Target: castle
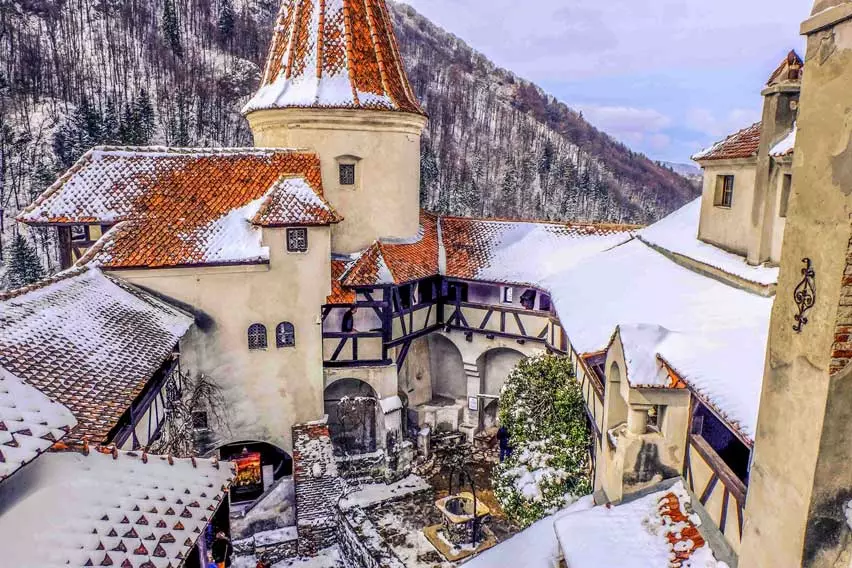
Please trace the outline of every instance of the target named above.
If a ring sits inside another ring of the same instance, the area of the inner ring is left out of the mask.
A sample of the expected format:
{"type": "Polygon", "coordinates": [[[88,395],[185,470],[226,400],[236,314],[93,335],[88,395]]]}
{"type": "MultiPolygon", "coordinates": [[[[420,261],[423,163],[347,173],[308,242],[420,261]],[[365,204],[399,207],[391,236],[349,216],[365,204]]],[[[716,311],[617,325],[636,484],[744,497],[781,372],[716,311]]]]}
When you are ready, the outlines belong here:
{"type": "MultiPolygon", "coordinates": [[[[259,90],[244,109],[256,147],[219,149],[95,147],[19,216],[20,223],[58,228],[65,272],[51,280],[0,298],[10,316],[0,332],[0,362],[10,381],[38,389],[75,414],[60,424],[70,436],[131,451],[149,446],[161,434],[163,405],[176,396],[175,369],[210,378],[221,388],[229,411],[226,418],[195,408],[194,427],[207,438],[209,453],[228,459],[247,449],[260,454],[261,489],[292,472],[303,432],[325,427],[347,467],[379,463],[391,479],[405,471],[416,449],[427,453],[432,432],[474,433],[494,425],[501,386],[519,359],[547,352],[570,357],[584,393],[593,443],[595,502],[626,503],[679,476],[702,518],[702,539],[720,560],[744,566],[836,566],[827,560],[846,553],[850,532],[844,517],[849,498],[847,373],[849,360],[848,255],[848,116],[835,102],[848,93],[850,2],[819,0],[802,31],[810,36],[806,61],[791,52],[765,85],[763,120],[694,156],[705,170],[702,197],[650,227],[442,217],[418,209],[420,136],[427,119],[408,83],[384,0],[284,0],[259,90]],[[102,362],[121,352],[144,353],[145,366],[116,365],[105,389],[84,345],[67,340],[88,315],[105,331],[96,344],[102,362]],[[91,306],[72,318],[44,317],[47,303],[91,306]],[[109,392],[121,388],[124,397],[103,414],[109,392]],[[58,380],[77,368],[77,391],[58,380]]],[[[562,554],[570,567],[573,543],[560,537],[562,554]]]]}

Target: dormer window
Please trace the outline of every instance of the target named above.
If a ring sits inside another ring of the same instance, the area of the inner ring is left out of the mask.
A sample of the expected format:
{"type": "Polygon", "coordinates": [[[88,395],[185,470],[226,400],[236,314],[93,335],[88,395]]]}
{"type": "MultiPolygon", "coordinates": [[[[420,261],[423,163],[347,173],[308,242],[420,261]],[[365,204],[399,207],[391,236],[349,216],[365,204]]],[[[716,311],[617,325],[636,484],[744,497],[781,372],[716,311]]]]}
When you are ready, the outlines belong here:
{"type": "Polygon", "coordinates": [[[341,163],[339,166],[339,183],[343,186],[354,186],[356,183],[356,165],[353,163],[341,163]]]}

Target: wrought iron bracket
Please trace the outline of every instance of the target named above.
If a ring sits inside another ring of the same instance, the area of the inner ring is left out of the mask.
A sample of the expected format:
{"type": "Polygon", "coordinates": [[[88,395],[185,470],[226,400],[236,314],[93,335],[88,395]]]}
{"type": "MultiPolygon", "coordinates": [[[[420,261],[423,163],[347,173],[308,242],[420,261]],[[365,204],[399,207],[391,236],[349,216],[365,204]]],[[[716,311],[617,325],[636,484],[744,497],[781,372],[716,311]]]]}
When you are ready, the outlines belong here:
{"type": "Polygon", "coordinates": [[[801,270],[803,278],[794,291],[794,300],[798,308],[798,312],[794,317],[796,323],[792,329],[797,333],[801,333],[803,326],[809,322],[806,314],[815,304],[816,300],[815,273],[811,259],[805,257],[802,261],[806,266],[801,270]]]}

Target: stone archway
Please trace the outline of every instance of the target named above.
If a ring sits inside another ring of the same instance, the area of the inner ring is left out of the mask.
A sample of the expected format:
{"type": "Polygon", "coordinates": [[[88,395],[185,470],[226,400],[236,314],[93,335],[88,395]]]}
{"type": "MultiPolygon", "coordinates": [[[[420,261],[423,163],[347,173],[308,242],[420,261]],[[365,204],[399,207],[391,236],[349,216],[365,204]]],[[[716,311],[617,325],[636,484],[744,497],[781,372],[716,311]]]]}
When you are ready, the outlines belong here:
{"type": "Polygon", "coordinates": [[[526,355],[514,349],[501,347],[489,350],[480,355],[477,361],[477,366],[481,379],[481,394],[493,396],[499,396],[501,389],[509,375],[521,360],[526,359],[526,355]]]}
{"type": "Polygon", "coordinates": [[[432,398],[462,399],[467,396],[467,384],[464,364],[462,355],[458,347],[449,339],[439,334],[431,334],[429,338],[430,362],[432,381],[432,398]]]}
{"type": "Polygon", "coordinates": [[[331,383],[324,391],[324,407],[328,420],[329,429],[336,454],[343,455],[355,455],[375,452],[377,448],[378,434],[377,415],[379,411],[378,394],[368,383],[354,378],[344,378],[331,383]]]}

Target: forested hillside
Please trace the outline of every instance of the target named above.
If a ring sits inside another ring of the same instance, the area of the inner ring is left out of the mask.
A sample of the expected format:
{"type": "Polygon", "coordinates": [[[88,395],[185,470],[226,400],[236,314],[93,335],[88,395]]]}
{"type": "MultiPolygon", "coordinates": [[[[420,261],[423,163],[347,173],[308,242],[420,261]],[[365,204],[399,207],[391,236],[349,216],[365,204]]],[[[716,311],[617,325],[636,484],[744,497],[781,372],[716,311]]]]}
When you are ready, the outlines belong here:
{"type": "MultiPolygon", "coordinates": [[[[0,237],[0,250],[7,250],[14,227],[13,216],[94,144],[146,144],[234,146],[251,144],[251,136],[239,110],[256,87],[279,0],[0,0],[0,237]]],[[[415,89],[431,117],[423,145],[423,200],[426,207],[443,212],[535,218],[649,222],[688,200],[697,190],[683,178],[635,153],[588,125],[579,114],[492,63],[409,8],[392,5],[401,47],[415,89]]],[[[41,230],[26,233],[41,254],[48,270],[55,269],[53,232],[41,230]]]]}

